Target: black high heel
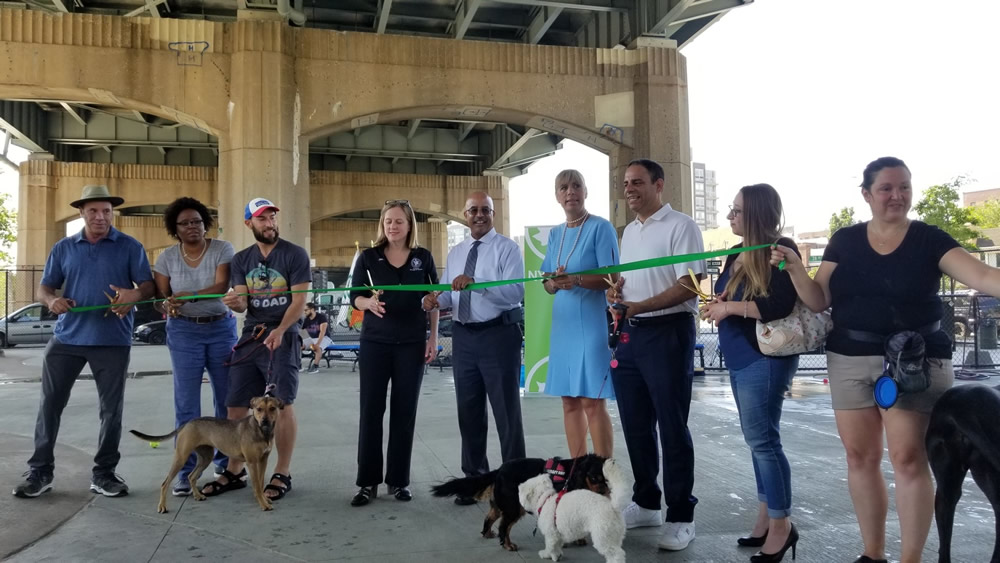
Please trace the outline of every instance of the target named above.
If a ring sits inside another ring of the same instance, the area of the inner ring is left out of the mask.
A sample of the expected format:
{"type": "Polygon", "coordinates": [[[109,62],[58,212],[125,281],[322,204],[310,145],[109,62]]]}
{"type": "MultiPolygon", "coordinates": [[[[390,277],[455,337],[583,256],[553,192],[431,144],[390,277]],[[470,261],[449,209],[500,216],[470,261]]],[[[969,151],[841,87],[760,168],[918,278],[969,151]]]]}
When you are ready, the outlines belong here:
{"type": "Polygon", "coordinates": [[[856,563],[887,563],[887,559],[874,559],[865,555],[862,555],[853,562],[856,563]]]}
{"type": "Polygon", "coordinates": [[[770,554],[761,551],[749,558],[751,563],[768,563],[779,562],[783,559],[785,552],[791,549],[793,561],[796,556],[796,546],[799,539],[799,535],[793,523],[788,537],[783,547],[778,552],[770,554]]]}
{"type": "Polygon", "coordinates": [[[767,530],[763,535],[759,537],[752,536],[742,537],[737,538],[737,544],[742,547],[759,547],[763,546],[765,542],[768,535],[767,530]]]}

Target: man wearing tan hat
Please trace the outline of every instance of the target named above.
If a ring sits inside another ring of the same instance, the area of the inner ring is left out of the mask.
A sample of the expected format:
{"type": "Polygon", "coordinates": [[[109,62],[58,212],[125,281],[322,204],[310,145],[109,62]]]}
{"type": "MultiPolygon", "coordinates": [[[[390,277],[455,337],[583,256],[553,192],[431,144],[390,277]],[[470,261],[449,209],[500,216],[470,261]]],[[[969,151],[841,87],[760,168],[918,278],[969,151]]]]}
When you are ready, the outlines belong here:
{"type": "Polygon", "coordinates": [[[90,365],[98,391],[101,426],[90,491],[110,497],[125,496],[128,492],[127,484],[114,473],[121,456],[119,450],[126,374],[132,341],[133,305],[126,305],[151,298],[155,291],[151,270],[142,244],[112,227],[113,208],[123,203],[123,198],[111,196],[106,185],[84,186],[81,198],[71,203],[80,213],[85,225],[79,233],[64,238],[54,245],[48,257],[38,291],[38,300],[59,317],[53,335],[43,355],[41,401],[34,434],[35,450],[28,462],[27,479],[12,491],[19,498],[34,498],[52,489],[54,470],[54,450],[62,413],[75,382],[86,364],[90,365]],[[109,304],[108,295],[119,305],[110,309],[71,313],[70,308],[109,304]]]}

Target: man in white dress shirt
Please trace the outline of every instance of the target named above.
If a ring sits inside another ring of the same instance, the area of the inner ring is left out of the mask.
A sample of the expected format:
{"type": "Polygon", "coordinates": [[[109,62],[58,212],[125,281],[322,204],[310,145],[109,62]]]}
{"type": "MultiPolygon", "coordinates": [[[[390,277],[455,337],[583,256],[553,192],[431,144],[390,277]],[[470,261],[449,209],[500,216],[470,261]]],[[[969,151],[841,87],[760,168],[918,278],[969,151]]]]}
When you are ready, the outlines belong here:
{"type": "MultiPolygon", "coordinates": [[[[487,397],[492,408],[501,445],[502,462],[525,457],[524,433],[521,414],[519,385],[522,335],[519,323],[523,318],[524,284],[513,284],[471,291],[460,291],[471,283],[523,278],[524,264],[517,243],[493,230],[494,205],[492,198],[484,192],[473,192],[467,199],[464,212],[472,237],[453,247],[448,256],[442,282],[451,281],[453,291],[438,295],[430,294],[424,298],[424,310],[453,308],[453,367],[460,433],[462,438],[462,469],[467,477],[490,472],[486,449],[488,429],[487,397]]],[[[475,498],[460,496],[454,500],[459,505],[475,504],[475,498]]]]}
{"type": "MultiPolygon", "coordinates": [[[[609,301],[627,306],[627,317],[617,349],[618,366],[611,371],[620,415],[635,481],[632,502],[624,511],[627,528],[663,525],[662,500],[667,504],[666,525],[658,544],[662,550],[683,550],[695,536],[693,511],[698,499],[692,495],[694,479],[694,456],[692,440],[687,425],[692,389],[694,347],[696,338],[697,295],[690,290],[689,267],[701,278],[706,270],[704,260],[627,272],[608,293],[609,301]],[[662,452],[663,492],[657,483],[660,459],[657,445],[662,452]]],[[[703,252],[702,234],[692,218],[660,202],[664,181],[663,168],[653,160],[641,159],[629,163],[624,176],[624,197],[637,218],[625,227],[621,242],[621,263],[640,260],[703,252]]]]}

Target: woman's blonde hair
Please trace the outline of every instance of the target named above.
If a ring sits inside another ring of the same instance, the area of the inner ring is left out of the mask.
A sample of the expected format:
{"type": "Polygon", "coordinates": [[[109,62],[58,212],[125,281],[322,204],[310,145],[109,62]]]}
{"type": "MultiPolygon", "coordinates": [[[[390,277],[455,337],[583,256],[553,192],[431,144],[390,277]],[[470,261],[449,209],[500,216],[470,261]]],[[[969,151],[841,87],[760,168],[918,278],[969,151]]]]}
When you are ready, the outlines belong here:
{"type": "MultiPolygon", "coordinates": [[[[774,188],[766,183],[742,187],[740,191],[743,198],[741,217],[743,228],[743,247],[775,243],[781,234],[783,212],[780,196],[774,188]]],[[[728,296],[732,296],[740,284],[744,285],[743,301],[768,296],[768,287],[771,279],[770,248],[765,248],[742,253],[742,267],[733,271],[725,288],[728,296]]]]}
{"type": "Polygon", "coordinates": [[[384,223],[386,213],[393,208],[399,208],[403,210],[409,224],[409,233],[408,231],[405,245],[410,249],[417,248],[418,244],[417,233],[417,226],[413,209],[407,200],[390,200],[385,203],[382,209],[379,217],[377,238],[375,242],[376,247],[384,246],[388,244],[388,240],[385,234],[384,223]]]}
{"type": "Polygon", "coordinates": [[[555,188],[557,191],[562,181],[574,182],[578,183],[586,191],[587,187],[585,179],[579,171],[574,169],[567,169],[558,173],[555,179],[555,188]]]}

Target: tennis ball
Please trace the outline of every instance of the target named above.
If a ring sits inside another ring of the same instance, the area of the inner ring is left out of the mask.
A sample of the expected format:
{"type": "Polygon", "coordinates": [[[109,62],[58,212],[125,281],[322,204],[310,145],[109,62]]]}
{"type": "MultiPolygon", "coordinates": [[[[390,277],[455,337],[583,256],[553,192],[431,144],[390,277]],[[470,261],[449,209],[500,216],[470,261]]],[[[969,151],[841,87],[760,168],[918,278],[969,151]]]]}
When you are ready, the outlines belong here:
{"type": "Polygon", "coordinates": [[[150,442],[149,444],[151,448],[158,448],[160,444],[159,442],[150,442]]]}

